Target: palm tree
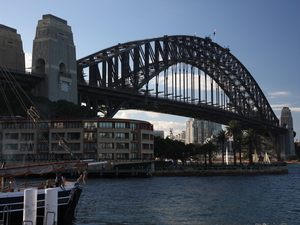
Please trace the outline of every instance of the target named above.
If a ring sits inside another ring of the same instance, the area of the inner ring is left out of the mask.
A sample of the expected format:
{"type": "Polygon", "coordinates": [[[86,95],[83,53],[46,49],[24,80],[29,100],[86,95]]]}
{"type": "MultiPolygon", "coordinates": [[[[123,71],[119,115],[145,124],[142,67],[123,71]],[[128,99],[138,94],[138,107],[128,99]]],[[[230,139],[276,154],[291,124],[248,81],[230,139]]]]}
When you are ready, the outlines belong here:
{"type": "Polygon", "coordinates": [[[225,148],[228,137],[226,135],[226,131],[222,130],[218,132],[217,137],[218,143],[220,144],[222,159],[222,163],[224,166],[224,162],[225,148]]]}
{"type": "Polygon", "coordinates": [[[201,146],[199,148],[200,153],[204,155],[205,157],[205,165],[206,163],[206,155],[208,155],[208,159],[210,167],[212,164],[212,155],[217,152],[218,152],[218,146],[213,143],[212,141],[209,141],[205,143],[201,146]]]}
{"type": "Polygon", "coordinates": [[[257,143],[258,137],[256,130],[255,130],[251,128],[246,131],[245,136],[243,140],[244,144],[248,145],[249,151],[249,163],[250,165],[253,164],[253,154],[255,147],[257,143]]]}
{"type": "MultiPolygon", "coordinates": [[[[236,120],[231,120],[226,128],[227,130],[227,135],[233,137],[233,147],[234,161],[234,165],[236,165],[236,150],[239,143],[242,137],[242,132],[240,122],[236,120]]],[[[241,147],[239,144],[240,160],[240,164],[241,162],[241,147]]]]}

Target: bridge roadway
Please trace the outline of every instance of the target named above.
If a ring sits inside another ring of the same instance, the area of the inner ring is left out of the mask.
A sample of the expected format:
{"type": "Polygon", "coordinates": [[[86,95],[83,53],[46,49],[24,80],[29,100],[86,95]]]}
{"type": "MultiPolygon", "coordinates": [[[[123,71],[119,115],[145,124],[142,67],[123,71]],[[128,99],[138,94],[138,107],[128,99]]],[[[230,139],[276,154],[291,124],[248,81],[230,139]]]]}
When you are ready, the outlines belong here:
{"type": "Polygon", "coordinates": [[[132,109],[156,112],[192,118],[197,118],[214,122],[226,125],[232,120],[240,120],[243,129],[253,128],[263,130],[270,129],[283,134],[286,130],[284,128],[267,123],[269,122],[260,121],[250,117],[229,111],[220,107],[215,107],[205,103],[195,104],[173,101],[168,99],[152,97],[145,94],[132,93],[130,92],[120,90],[95,87],[83,84],[78,84],[78,94],[81,95],[96,96],[98,105],[105,105],[109,99],[113,99],[115,105],[120,105],[122,109],[132,109]]]}
{"type": "Polygon", "coordinates": [[[37,84],[45,80],[45,75],[43,74],[38,74],[21,71],[8,69],[2,68],[0,66],[0,81],[3,86],[4,84],[4,88],[8,85],[12,84],[10,85],[16,86],[20,85],[24,90],[29,91],[34,88],[37,84]]]}

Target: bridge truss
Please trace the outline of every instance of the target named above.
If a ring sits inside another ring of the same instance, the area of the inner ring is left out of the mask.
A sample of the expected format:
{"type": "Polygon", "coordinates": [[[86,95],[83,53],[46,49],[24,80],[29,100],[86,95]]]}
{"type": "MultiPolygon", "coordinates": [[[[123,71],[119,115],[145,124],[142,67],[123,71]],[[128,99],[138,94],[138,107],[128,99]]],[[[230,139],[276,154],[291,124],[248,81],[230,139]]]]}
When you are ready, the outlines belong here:
{"type": "Polygon", "coordinates": [[[134,109],[158,112],[213,121],[226,125],[232,119],[240,120],[245,127],[254,127],[263,129],[270,128],[280,130],[279,121],[259,86],[247,69],[236,57],[231,54],[229,48],[224,48],[215,43],[209,38],[201,38],[193,36],[166,36],[158,38],[136,41],[120,44],[100,51],[78,60],[77,61],[78,87],[80,102],[84,102],[102,112],[104,117],[113,117],[121,109],[134,109]]]}

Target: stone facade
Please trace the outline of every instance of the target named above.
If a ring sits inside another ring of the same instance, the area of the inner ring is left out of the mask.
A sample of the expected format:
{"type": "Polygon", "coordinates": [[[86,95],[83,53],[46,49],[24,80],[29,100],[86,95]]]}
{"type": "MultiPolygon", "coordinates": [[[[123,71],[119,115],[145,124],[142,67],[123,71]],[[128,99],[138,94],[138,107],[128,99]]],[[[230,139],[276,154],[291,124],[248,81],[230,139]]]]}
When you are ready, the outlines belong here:
{"type": "Polygon", "coordinates": [[[32,63],[32,73],[46,74],[46,81],[38,85],[36,91],[37,95],[41,95],[48,98],[52,101],[56,101],[63,99],[77,104],[77,80],[76,53],[75,46],[73,42],[73,35],[70,27],[65,20],[59,18],[49,14],[43,16],[43,19],[38,21],[35,38],[33,42],[32,63]]]}
{"type": "Polygon", "coordinates": [[[5,69],[9,69],[16,70],[24,72],[25,70],[25,58],[23,50],[22,42],[21,37],[17,32],[17,30],[0,24],[0,67],[4,67],[5,69]]]}

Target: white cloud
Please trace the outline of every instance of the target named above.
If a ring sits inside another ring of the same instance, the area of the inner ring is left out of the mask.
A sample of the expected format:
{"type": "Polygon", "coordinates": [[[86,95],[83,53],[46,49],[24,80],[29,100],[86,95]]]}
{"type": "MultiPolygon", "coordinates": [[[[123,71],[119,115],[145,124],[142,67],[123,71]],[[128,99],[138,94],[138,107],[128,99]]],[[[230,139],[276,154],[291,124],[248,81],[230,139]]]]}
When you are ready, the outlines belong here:
{"type": "Polygon", "coordinates": [[[149,117],[153,118],[157,118],[161,117],[161,114],[160,113],[152,112],[145,112],[145,114],[149,117]]]}
{"type": "Polygon", "coordinates": [[[272,104],[271,106],[273,110],[282,110],[283,107],[290,107],[290,104],[288,103],[284,104],[272,104]]]}
{"type": "Polygon", "coordinates": [[[141,113],[143,112],[139,112],[134,110],[122,110],[120,111],[116,114],[115,118],[131,119],[132,119],[136,117],[141,113]]]}
{"type": "Polygon", "coordinates": [[[181,134],[181,132],[186,130],[186,126],[185,123],[174,122],[170,121],[148,121],[153,124],[154,128],[154,130],[163,130],[165,136],[169,135],[171,128],[174,135],[181,134]]]}
{"type": "Polygon", "coordinates": [[[161,114],[159,113],[154,112],[150,112],[135,110],[119,110],[115,117],[120,118],[129,119],[127,118],[136,119],[134,118],[138,117],[138,119],[145,118],[145,117],[152,118],[157,118],[161,117],[161,114]]]}
{"type": "Polygon", "coordinates": [[[300,107],[292,107],[289,109],[293,112],[291,113],[296,112],[300,112],[300,107]]]}
{"type": "Polygon", "coordinates": [[[25,65],[26,71],[27,71],[31,72],[32,60],[32,54],[30,53],[25,53],[25,65]]]}
{"type": "Polygon", "coordinates": [[[268,92],[268,95],[271,97],[269,98],[282,97],[286,97],[290,95],[290,92],[286,91],[280,91],[276,92],[268,92]]]}

